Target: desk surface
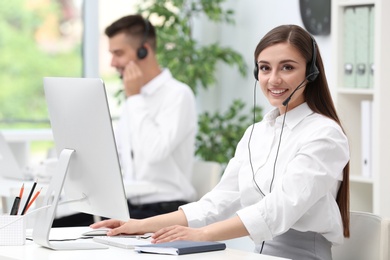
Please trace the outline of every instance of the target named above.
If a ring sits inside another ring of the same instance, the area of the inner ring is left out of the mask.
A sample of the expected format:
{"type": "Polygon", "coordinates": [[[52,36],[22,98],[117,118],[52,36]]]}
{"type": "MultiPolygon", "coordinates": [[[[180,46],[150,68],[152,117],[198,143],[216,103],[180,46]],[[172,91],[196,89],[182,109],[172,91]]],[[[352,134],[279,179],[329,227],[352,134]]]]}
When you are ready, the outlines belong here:
{"type": "MultiPolygon", "coordinates": [[[[238,259],[253,260],[283,260],[284,258],[273,257],[244,251],[231,249],[227,248],[227,250],[204,253],[184,255],[180,256],[162,255],[138,253],[131,249],[124,249],[110,246],[108,249],[84,250],[77,250],[57,251],[44,248],[29,240],[27,240],[25,246],[0,246],[0,259],[27,259],[52,260],[87,259],[101,260],[114,259],[128,259],[153,260],[163,260],[167,259],[172,260],[177,259],[196,260],[200,259],[205,260],[234,260],[238,259]]],[[[53,228],[50,235],[51,239],[56,239],[75,238],[80,236],[85,231],[89,229],[88,227],[77,227],[73,228],[53,228]]],[[[80,243],[86,242],[90,243],[92,240],[81,239],[80,243]]],[[[31,230],[28,230],[27,237],[31,234],[31,230]]]]}

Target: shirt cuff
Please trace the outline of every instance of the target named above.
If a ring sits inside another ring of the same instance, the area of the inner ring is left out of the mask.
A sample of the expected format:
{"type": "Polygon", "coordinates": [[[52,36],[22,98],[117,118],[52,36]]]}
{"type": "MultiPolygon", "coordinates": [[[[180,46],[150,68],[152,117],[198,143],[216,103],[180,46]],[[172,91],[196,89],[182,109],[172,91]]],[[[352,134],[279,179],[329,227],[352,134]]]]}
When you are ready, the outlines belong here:
{"type": "Polygon", "coordinates": [[[198,228],[202,227],[206,225],[205,218],[199,218],[199,212],[202,212],[202,209],[199,203],[195,202],[191,202],[193,203],[186,204],[182,206],[179,207],[179,209],[183,210],[184,213],[186,217],[188,224],[189,227],[194,228],[198,228]],[[197,215],[198,217],[198,218],[196,217],[197,215]]]}
{"type": "Polygon", "coordinates": [[[260,217],[260,214],[256,214],[258,205],[254,205],[250,206],[238,211],[237,214],[240,218],[249,233],[249,234],[251,238],[255,243],[256,244],[262,243],[263,241],[268,239],[272,239],[272,234],[269,229],[267,224],[266,223],[264,218],[260,217]]]}

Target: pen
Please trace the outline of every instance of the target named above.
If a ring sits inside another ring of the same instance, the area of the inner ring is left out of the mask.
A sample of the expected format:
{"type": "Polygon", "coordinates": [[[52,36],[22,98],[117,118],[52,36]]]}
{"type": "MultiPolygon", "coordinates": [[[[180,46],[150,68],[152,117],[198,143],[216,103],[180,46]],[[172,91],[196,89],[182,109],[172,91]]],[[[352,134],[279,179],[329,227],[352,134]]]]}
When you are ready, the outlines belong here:
{"type": "Polygon", "coordinates": [[[20,203],[20,199],[21,201],[20,197],[15,197],[15,199],[13,205],[11,209],[10,215],[17,215],[20,203]]]}
{"type": "Polygon", "coordinates": [[[36,199],[40,193],[42,189],[42,188],[37,192],[36,193],[29,203],[28,204],[26,209],[25,211],[26,213],[32,204],[36,199]]]}
{"type": "Polygon", "coordinates": [[[22,211],[21,215],[24,215],[26,211],[28,204],[30,201],[32,195],[37,184],[37,182],[36,180],[33,184],[33,185],[27,199],[24,207],[22,211]]]}
{"type": "Polygon", "coordinates": [[[13,205],[11,209],[10,215],[17,215],[19,209],[20,203],[24,190],[24,184],[23,184],[20,190],[19,195],[20,196],[16,197],[15,198],[13,205]]]}

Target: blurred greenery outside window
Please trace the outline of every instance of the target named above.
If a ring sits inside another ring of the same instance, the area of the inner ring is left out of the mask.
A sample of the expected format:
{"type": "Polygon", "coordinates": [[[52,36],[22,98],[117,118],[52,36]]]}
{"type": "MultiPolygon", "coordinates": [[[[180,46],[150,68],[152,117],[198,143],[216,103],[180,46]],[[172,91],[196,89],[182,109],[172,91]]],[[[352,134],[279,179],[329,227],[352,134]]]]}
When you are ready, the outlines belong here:
{"type": "MultiPolygon", "coordinates": [[[[11,1],[0,1],[0,113],[0,131],[5,129],[10,130],[50,128],[43,88],[43,77],[48,76],[81,77],[82,73],[82,18],[81,14],[82,0],[13,0],[11,1]]],[[[30,148],[44,150],[52,146],[52,142],[37,142],[30,148]]]]}
{"type": "Polygon", "coordinates": [[[0,129],[21,129],[50,128],[48,118],[46,104],[43,91],[43,76],[71,76],[78,77],[82,76],[82,59],[81,48],[82,36],[81,1],[75,0],[15,0],[11,1],[0,1],[0,80],[1,84],[0,99],[0,129]]]}

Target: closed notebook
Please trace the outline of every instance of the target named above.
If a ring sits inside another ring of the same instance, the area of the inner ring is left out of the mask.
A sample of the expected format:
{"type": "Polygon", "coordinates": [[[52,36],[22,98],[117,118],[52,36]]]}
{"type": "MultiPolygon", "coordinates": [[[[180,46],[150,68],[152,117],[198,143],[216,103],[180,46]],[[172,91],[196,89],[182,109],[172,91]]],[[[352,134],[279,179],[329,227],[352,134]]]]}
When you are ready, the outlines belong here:
{"type": "Polygon", "coordinates": [[[135,251],[142,253],[168,254],[169,255],[180,255],[205,252],[213,251],[222,250],[226,249],[226,244],[221,242],[201,241],[185,241],[177,241],[164,243],[154,244],[149,245],[135,246],[135,251]]]}

